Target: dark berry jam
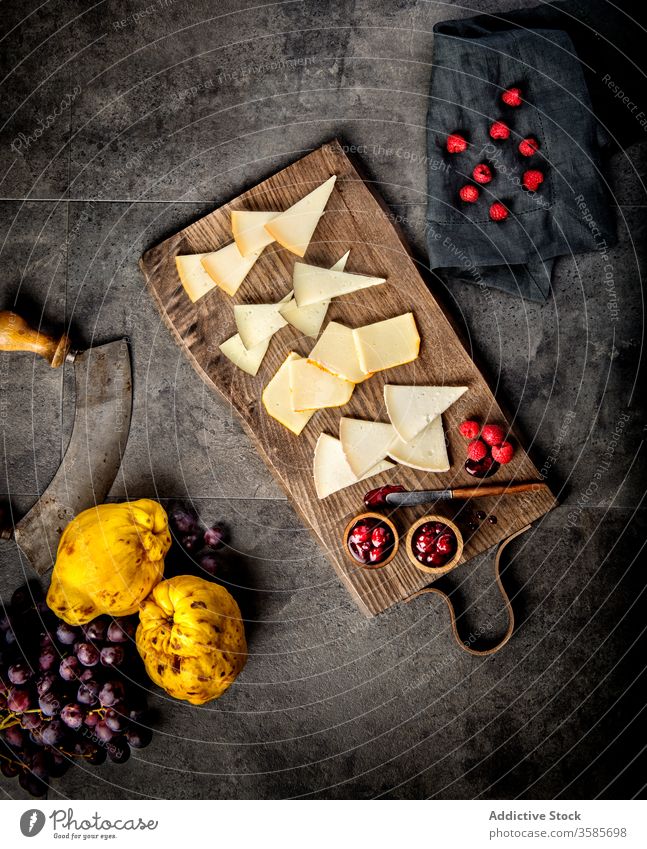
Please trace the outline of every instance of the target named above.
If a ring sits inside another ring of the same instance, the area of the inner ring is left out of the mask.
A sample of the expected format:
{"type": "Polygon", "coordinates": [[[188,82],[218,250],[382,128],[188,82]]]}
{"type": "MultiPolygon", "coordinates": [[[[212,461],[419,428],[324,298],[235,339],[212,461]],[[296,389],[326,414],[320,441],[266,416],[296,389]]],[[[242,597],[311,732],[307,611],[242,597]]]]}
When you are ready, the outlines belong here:
{"type": "Polygon", "coordinates": [[[468,458],[465,463],[465,470],[474,477],[485,478],[489,477],[495,474],[499,468],[499,464],[488,454],[481,460],[475,461],[468,458]]]}
{"type": "Polygon", "coordinates": [[[382,507],[387,506],[386,496],[392,493],[399,492],[406,492],[405,487],[398,485],[386,485],[370,491],[364,496],[364,505],[368,508],[382,507]]]}
{"type": "Polygon", "coordinates": [[[375,518],[366,517],[361,519],[351,528],[347,542],[350,553],[355,560],[364,566],[373,567],[380,566],[390,555],[396,542],[391,526],[375,518]]]}
{"type": "Polygon", "coordinates": [[[454,557],[457,547],[457,541],[454,531],[448,526],[440,522],[431,521],[420,526],[412,538],[412,547],[414,555],[421,564],[434,568],[439,568],[443,566],[454,557]]]}

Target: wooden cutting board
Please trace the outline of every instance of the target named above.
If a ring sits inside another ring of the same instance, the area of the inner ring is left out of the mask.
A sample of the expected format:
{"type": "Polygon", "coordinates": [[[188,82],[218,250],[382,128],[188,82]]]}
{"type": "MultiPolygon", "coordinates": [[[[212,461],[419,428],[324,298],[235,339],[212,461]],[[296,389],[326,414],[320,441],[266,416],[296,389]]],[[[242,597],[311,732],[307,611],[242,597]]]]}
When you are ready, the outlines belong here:
{"type": "MultiPolygon", "coordinates": [[[[490,389],[423,280],[385,206],[363,180],[337,141],[328,143],[146,252],[140,264],[161,314],[200,376],[234,406],[253,442],[307,526],[311,528],[346,587],[365,615],[376,615],[429,583],[430,576],[411,565],[402,547],[392,562],[379,570],[356,568],[345,555],[341,540],[347,521],[362,510],[362,496],[367,490],[392,481],[410,488],[442,488],[476,484],[463,468],[466,446],[457,428],[464,418],[506,423],[490,389]],[[233,299],[216,288],[193,305],[179,283],[174,256],[216,250],[231,241],[230,216],[231,209],[285,209],[333,174],[338,175],[335,188],[304,259],[308,262],[329,268],[350,248],[347,271],[388,278],[384,285],[332,301],[327,318],[355,327],[413,310],[422,340],[420,356],[415,362],[379,374],[358,386],[346,407],[317,412],[298,438],[265,413],[261,400],[262,390],[291,350],[306,356],[314,344],[289,325],[274,337],[256,378],[237,370],[219,351],[219,344],[236,332],[232,304],[276,301],[290,290],[294,256],[276,244],[267,247],[233,299]],[[401,466],[320,500],[315,491],[312,468],[314,446],[321,431],[337,436],[340,415],[387,421],[382,386],[386,383],[468,385],[469,391],[443,415],[452,468],[445,474],[424,473],[401,466]]],[[[463,563],[549,511],[556,504],[548,489],[540,492],[463,502],[440,503],[433,511],[453,518],[464,533],[463,563]],[[469,532],[469,517],[476,509],[497,515],[497,523],[482,522],[476,532],[469,532]]],[[[518,444],[515,459],[487,482],[539,480],[538,471],[518,444]]],[[[404,535],[413,521],[433,509],[421,507],[397,511],[393,517],[404,535]]]]}

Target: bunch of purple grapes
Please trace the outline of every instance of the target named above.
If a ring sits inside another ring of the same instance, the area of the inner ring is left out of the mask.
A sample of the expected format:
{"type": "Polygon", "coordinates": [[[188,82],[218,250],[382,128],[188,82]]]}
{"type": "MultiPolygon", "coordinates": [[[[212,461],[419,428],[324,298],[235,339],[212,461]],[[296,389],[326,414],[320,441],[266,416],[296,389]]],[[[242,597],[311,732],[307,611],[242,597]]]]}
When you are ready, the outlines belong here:
{"type": "Polygon", "coordinates": [[[200,569],[210,576],[214,576],[219,570],[222,559],[221,551],[226,543],[226,530],[221,523],[205,528],[193,507],[182,504],[176,504],[170,509],[169,516],[170,525],[174,538],[185,551],[192,556],[200,569]]]}
{"type": "Polygon", "coordinates": [[[152,739],[144,689],[138,682],[145,681],[142,665],[134,643],[137,616],[114,619],[102,616],[81,627],[73,627],[56,618],[47,606],[40,584],[31,582],[14,592],[9,607],[0,607],[0,770],[7,777],[17,776],[22,787],[33,796],[45,796],[51,779],[62,776],[76,761],[96,766],[108,759],[121,764],[129,758],[131,749],[145,747],[152,739]]]}

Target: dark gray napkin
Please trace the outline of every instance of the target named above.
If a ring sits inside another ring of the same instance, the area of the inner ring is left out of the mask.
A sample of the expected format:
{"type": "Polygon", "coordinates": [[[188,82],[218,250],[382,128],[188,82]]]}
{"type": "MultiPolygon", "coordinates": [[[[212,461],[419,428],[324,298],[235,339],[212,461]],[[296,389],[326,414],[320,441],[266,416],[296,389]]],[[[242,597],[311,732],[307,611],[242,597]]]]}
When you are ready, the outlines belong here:
{"type": "Polygon", "coordinates": [[[602,165],[602,152],[610,139],[593,114],[587,85],[570,36],[560,29],[528,28],[485,16],[471,19],[445,22],[434,27],[434,58],[428,117],[428,186],[427,241],[431,268],[447,276],[503,290],[539,302],[547,299],[555,257],[597,250],[603,254],[615,241],[615,218],[602,165]],[[490,165],[495,176],[491,183],[481,187],[482,195],[476,204],[463,203],[458,197],[460,187],[471,181],[472,168],[481,161],[490,165]],[[521,188],[522,174],[527,169],[541,169],[546,179],[536,193],[521,188]],[[464,154],[449,154],[446,149],[447,134],[462,133],[471,145],[464,154]],[[498,119],[507,122],[513,132],[507,141],[493,141],[489,135],[490,124],[498,119]],[[513,85],[522,89],[524,104],[516,109],[501,102],[502,92],[513,85]],[[499,199],[511,211],[508,220],[494,223],[489,217],[489,205],[499,199]],[[518,150],[519,141],[531,135],[539,140],[540,150],[532,157],[523,157],[518,150]]]}

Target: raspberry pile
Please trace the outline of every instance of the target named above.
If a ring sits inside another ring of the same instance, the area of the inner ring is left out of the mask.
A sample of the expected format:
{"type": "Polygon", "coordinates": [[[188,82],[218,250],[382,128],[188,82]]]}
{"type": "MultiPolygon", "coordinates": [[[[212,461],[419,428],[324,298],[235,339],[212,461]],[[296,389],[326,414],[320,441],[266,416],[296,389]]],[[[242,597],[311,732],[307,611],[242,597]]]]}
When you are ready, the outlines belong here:
{"type": "MultiPolygon", "coordinates": [[[[537,192],[544,180],[544,175],[539,169],[530,169],[523,172],[522,181],[523,188],[530,192],[537,192]]],[[[447,135],[446,148],[449,154],[462,154],[469,148],[469,141],[460,133],[456,132],[447,135]]],[[[523,93],[521,88],[515,86],[507,89],[501,94],[501,100],[504,105],[511,108],[520,108],[523,104],[523,93]]],[[[502,120],[497,120],[489,126],[489,136],[496,141],[507,141],[511,135],[510,125],[502,120]]],[[[472,177],[474,182],[483,185],[490,183],[493,179],[492,169],[485,163],[479,163],[473,168],[472,177]]],[[[539,148],[539,143],[535,137],[526,137],[518,144],[518,151],[522,157],[533,157],[539,148]]],[[[459,198],[464,203],[477,203],[481,193],[477,187],[469,183],[459,188],[459,198]]],[[[489,207],[489,217],[494,222],[504,222],[509,216],[509,209],[500,201],[495,201],[489,207]]]]}
{"type": "Polygon", "coordinates": [[[467,448],[468,459],[465,468],[471,474],[481,477],[488,476],[496,471],[499,465],[504,465],[512,461],[515,452],[512,443],[506,439],[506,430],[498,424],[487,423],[482,427],[476,420],[466,420],[460,425],[459,430],[462,436],[469,441],[467,448]]]}

